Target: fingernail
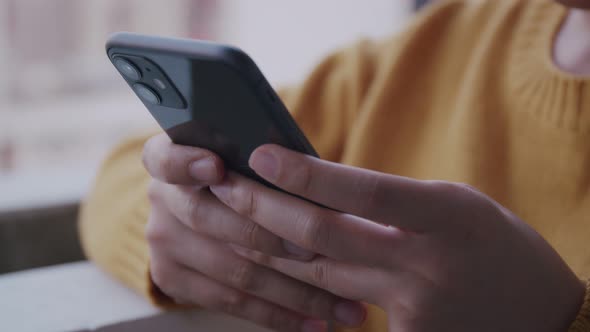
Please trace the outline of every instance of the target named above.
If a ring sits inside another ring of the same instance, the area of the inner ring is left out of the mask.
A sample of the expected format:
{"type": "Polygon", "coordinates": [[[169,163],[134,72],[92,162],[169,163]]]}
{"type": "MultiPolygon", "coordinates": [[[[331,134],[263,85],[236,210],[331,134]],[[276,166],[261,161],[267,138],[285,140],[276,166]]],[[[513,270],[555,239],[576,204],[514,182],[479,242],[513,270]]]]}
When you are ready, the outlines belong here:
{"type": "Polygon", "coordinates": [[[344,301],[335,305],[333,310],[335,316],[340,323],[350,327],[354,327],[359,326],[364,322],[366,315],[366,310],[363,305],[357,302],[349,301],[344,301]]]}
{"type": "Polygon", "coordinates": [[[301,326],[301,331],[304,332],[322,332],[326,331],[327,327],[327,325],[325,321],[318,320],[312,319],[306,319],[308,320],[304,320],[301,326]]]}
{"type": "Polygon", "coordinates": [[[205,157],[207,158],[200,159],[193,162],[189,165],[189,172],[192,177],[196,180],[200,181],[204,181],[211,180],[215,178],[217,174],[216,165],[212,157],[205,157]]]}
{"type": "Polygon", "coordinates": [[[211,185],[210,188],[211,192],[212,192],[220,199],[225,202],[228,202],[231,194],[231,186],[228,182],[223,182],[223,183],[216,185],[211,185]]]}
{"type": "Polygon", "coordinates": [[[286,251],[292,255],[298,257],[296,258],[305,259],[311,259],[314,255],[314,253],[302,248],[291,242],[287,240],[283,240],[283,246],[286,251]]]}
{"type": "Polygon", "coordinates": [[[256,151],[252,156],[250,160],[250,165],[255,172],[267,179],[272,180],[276,179],[278,170],[278,162],[275,156],[272,153],[264,151],[256,151]]]}

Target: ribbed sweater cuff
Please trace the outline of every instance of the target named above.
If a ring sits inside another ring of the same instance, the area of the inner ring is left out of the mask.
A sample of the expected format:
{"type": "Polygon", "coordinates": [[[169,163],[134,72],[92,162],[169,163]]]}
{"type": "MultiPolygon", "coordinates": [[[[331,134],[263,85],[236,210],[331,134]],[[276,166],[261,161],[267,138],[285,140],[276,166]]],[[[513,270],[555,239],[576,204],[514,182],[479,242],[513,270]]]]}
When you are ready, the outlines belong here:
{"type": "Polygon", "coordinates": [[[582,306],[575,320],[569,328],[568,332],[590,332],[590,278],[586,283],[586,292],[582,306]]]}
{"type": "Polygon", "coordinates": [[[135,290],[148,299],[155,305],[168,308],[179,307],[172,299],[167,296],[155,285],[151,279],[149,269],[150,264],[149,255],[144,229],[149,215],[149,204],[138,204],[137,208],[131,212],[130,219],[138,222],[127,223],[124,231],[128,234],[120,249],[113,251],[121,253],[113,258],[113,267],[121,280],[135,290]]]}

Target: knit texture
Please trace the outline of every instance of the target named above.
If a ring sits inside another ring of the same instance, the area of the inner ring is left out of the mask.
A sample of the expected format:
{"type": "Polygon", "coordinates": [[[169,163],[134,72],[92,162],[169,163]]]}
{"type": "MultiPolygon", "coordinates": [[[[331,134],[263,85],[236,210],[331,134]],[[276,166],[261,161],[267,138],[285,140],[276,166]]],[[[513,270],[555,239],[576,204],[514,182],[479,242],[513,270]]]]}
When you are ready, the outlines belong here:
{"type": "MultiPolygon", "coordinates": [[[[517,214],[539,232],[559,253],[580,278],[590,277],[590,105],[590,80],[562,72],[553,63],[551,57],[552,41],[567,11],[551,0],[490,0],[486,1],[450,1],[425,9],[400,35],[378,42],[365,41],[339,51],[325,59],[298,88],[286,90],[280,95],[322,158],[369,169],[421,179],[436,179],[468,183],[487,194],[517,214]]],[[[140,162],[144,137],[129,141],[115,151],[106,162],[82,211],[80,229],[85,250],[90,258],[121,281],[158,304],[168,303],[149,280],[149,255],[143,231],[150,210],[145,190],[149,179],[140,162]]],[[[387,330],[386,316],[378,308],[370,307],[367,322],[359,331],[374,332],[387,330]]],[[[590,298],[586,295],[586,301],[570,331],[590,331],[590,298]]]]}
{"type": "Polygon", "coordinates": [[[574,322],[570,327],[569,332],[583,332],[590,331],[590,280],[588,280],[586,284],[586,292],[583,305],[578,314],[574,322]]]}

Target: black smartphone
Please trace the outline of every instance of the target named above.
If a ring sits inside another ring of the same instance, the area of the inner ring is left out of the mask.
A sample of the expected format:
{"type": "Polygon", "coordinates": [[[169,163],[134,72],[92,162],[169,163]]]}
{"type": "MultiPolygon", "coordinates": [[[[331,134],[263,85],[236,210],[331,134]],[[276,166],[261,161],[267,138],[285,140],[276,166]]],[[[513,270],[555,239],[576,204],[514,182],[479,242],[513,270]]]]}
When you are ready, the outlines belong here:
{"type": "Polygon", "coordinates": [[[246,53],[235,47],[204,41],[161,37],[122,32],[111,35],[106,44],[107,55],[112,63],[174,143],[207,149],[219,155],[224,161],[227,167],[243,175],[269,185],[247,166],[250,155],[258,146],[269,143],[277,144],[296,151],[318,157],[317,153],[298,127],[286,108],[256,65],[246,53]]]}

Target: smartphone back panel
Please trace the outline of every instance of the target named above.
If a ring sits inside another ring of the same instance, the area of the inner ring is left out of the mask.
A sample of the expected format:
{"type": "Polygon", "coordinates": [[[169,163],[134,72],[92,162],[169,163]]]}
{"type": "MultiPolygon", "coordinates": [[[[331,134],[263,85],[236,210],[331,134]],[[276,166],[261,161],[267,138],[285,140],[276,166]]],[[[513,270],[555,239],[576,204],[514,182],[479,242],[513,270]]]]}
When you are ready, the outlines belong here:
{"type": "Polygon", "coordinates": [[[106,47],[109,58],[160,125],[175,143],[205,148],[218,154],[230,168],[244,175],[265,183],[248,166],[248,159],[253,150],[264,144],[271,143],[314,156],[318,155],[297,126],[285,107],[252,60],[244,52],[232,47],[201,41],[157,37],[127,33],[119,33],[112,36],[107,43],[106,47]]]}

